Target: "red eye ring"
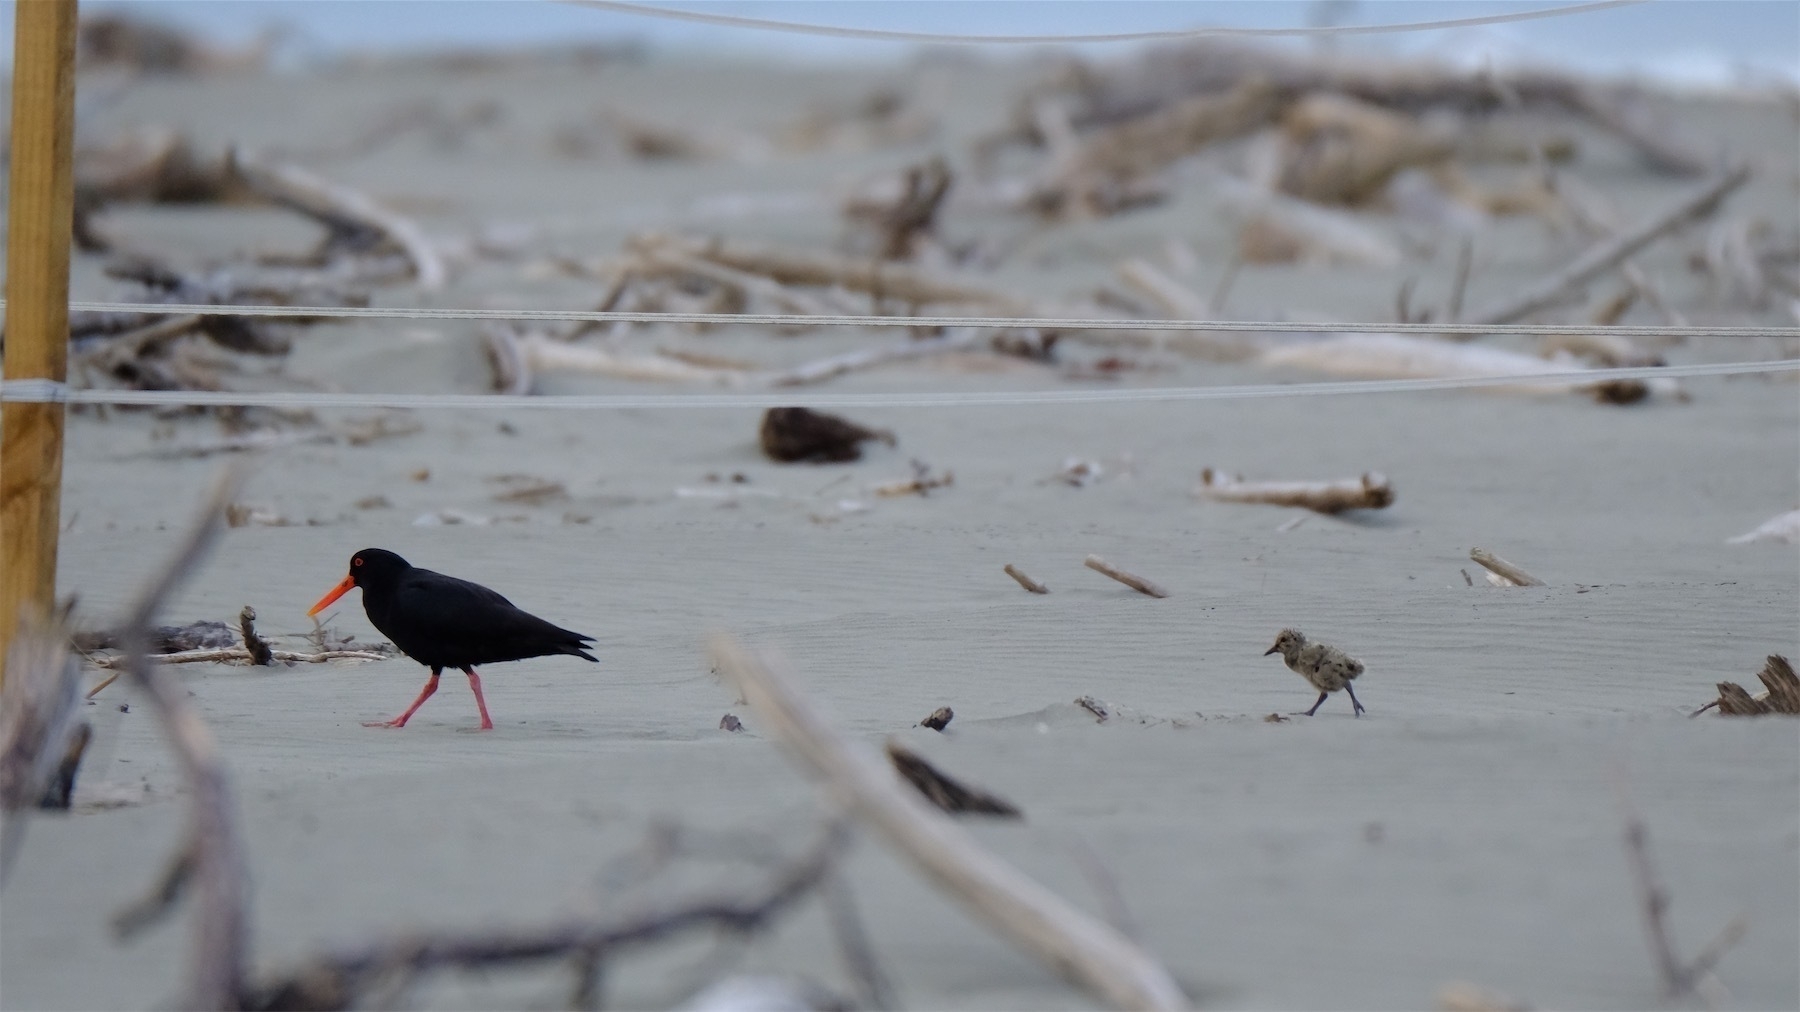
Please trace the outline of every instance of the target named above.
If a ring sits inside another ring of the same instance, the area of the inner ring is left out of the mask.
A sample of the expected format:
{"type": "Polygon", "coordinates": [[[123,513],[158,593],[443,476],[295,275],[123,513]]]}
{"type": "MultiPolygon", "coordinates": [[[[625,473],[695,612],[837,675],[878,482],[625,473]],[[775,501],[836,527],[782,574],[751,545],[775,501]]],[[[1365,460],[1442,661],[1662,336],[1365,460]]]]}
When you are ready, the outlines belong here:
{"type": "Polygon", "coordinates": [[[364,564],[364,560],[360,558],[353,559],[353,566],[361,566],[364,564]]]}

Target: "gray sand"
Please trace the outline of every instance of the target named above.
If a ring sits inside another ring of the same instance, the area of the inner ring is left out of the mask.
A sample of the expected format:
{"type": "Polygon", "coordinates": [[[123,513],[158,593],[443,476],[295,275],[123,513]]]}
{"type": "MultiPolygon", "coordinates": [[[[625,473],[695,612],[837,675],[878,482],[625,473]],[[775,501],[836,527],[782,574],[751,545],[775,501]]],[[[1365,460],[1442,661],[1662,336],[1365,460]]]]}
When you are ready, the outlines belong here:
{"type": "MultiPolygon", "coordinates": [[[[1209,1008],[1422,1008],[1459,980],[1543,1007],[1645,1008],[1660,1000],[1623,845],[1622,786],[1646,819],[1677,942],[1689,955],[1740,912],[1751,927],[1718,968],[1729,1008],[1793,1007],[1800,989],[1800,744],[1792,720],[1686,719],[1722,678],[1752,684],[1766,653],[1800,656],[1800,571],[1792,545],[1723,543],[1797,503],[1800,401],[1791,379],[1690,380],[1691,402],[1605,408],[1584,399],[1470,392],[1168,404],[846,411],[900,437],[853,466],[779,467],[757,453],[755,411],[417,412],[421,432],[364,446],[297,446],[262,457],[243,497],[301,525],[234,528],[164,620],[227,619],[250,602],[272,635],[306,631],[305,610],[367,545],[497,588],[524,608],[597,637],[598,664],[543,658],[483,672],[496,731],[476,735],[474,702],[454,675],[404,730],[368,730],[359,721],[398,714],[425,678],[413,661],[264,670],[194,664],[180,672],[228,756],[250,846],[258,966],[286,965],[319,948],[411,928],[516,925],[609,906],[599,871],[659,820],[805,840],[815,796],[703,662],[705,634],[723,629],[779,651],[846,729],[873,746],[890,734],[1025,810],[1023,824],[976,826],[980,840],[1084,909],[1108,909],[1084,852],[1109,871],[1132,932],[1209,1008]],[[1265,479],[1388,474],[1399,500],[1380,515],[1336,519],[1193,498],[1206,465],[1265,479]],[[1263,650],[1290,624],[1362,659],[1363,719],[1337,694],[1312,719],[1263,720],[1310,706],[1314,691],[1263,650]],[[870,486],[909,475],[911,458],[954,472],[955,484],[926,497],[876,498],[870,486]],[[1549,584],[1504,590],[1481,584],[1469,548],[1491,548],[1549,584]],[[522,473],[563,483],[568,497],[533,505],[496,502],[497,476],[522,473]],[[1093,552],[1170,590],[1153,601],[1081,567],[1093,552]],[[1047,480],[1070,455],[1102,460],[1109,473],[1087,489],[1047,480]],[[498,519],[493,525],[414,526],[414,518],[447,507],[498,519]],[[957,711],[948,735],[910,728],[941,704],[957,711]],[[1071,702],[1086,694],[1121,711],[1103,726],[1071,702]],[[1000,571],[1009,562],[1051,587],[1029,596],[1000,571]],[[717,730],[729,710],[748,732],[717,730]]],[[[507,115],[454,150],[411,135],[370,156],[316,162],[318,170],[408,205],[438,235],[502,220],[543,226],[556,249],[603,256],[644,226],[822,245],[839,232],[833,195],[868,171],[903,164],[929,145],[745,165],[575,162],[544,153],[547,125],[611,102],[658,119],[751,130],[793,118],[811,93],[858,94],[864,77],[657,64],[594,71],[513,69],[460,79],[418,67],[361,71],[336,84],[250,79],[148,84],[97,114],[94,128],[155,121],[254,144],[325,142],[420,94],[454,105],[493,95],[507,115]],[[761,195],[782,212],[708,213],[718,194],[761,195]]],[[[109,939],[106,918],[149,886],[185,824],[181,780],[144,701],[116,685],[90,710],[100,730],[70,816],[36,819],[3,900],[0,1003],[9,1008],[127,1008],[166,1004],[179,994],[187,911],[128,946],[109,939]]],[[[95,623],[115,617],[176,540],[219,459],[153,459],[149,450],[216,439],[216,423],[113,412],[70,419],[60,585],[95,623]]],[[[908,1007],[1081,1007],[1085,998],[980,928],[866,838],[850,875],[877,952],[908,1007]]],[[[346,390],[480,391],[487,380],[475,327],[428,322],[318,327],[302,336],[286,371],[346,390]]],[[[1217,276],[1227,240],[1203,195],[1158,210],[1039,234],[998,280],[1043,293],[1092,289],[1122,255],[1155,255],[1170,234],[1201,250],[1201,291],[1217,276]]],[[[1248,268],[1232,296],[1242,312],[1381,320],[1408,272],[1442,290],[1449,263],[1394,269],[1248,268]]],[[[108,223],[145,247],[205,251],[298,245],[308,234],[277,213],[161,208],[120,210],[108,223]]],[[[1793,206],[1795,126],[1777,110],[1720,106],[1707,121],[1777,167],[1731,205],[1742,214],[1793,206]]],[[[957,361],[848,376],[828,391],[1037,390],[1068,382],[1024,363],[979,371],[957,361]]],[[[487,262],[438,298],[443,305],[585,306],[595,288],[487,262]]],[[[545,972],[439,978],[411,1000],[430,1007],[558,1007],[566,976],[545,972]]],[[[1469,300],[1500,295],[1579,250],[1532,222],[1504,222],[1469,300]]],[[[801,972],[845,989],[817,906],[750,945],[738,968],[801,972]]],[[[617,965],[607,997],[617,1007],[670,1005],[696,986],[694,946],[617,965]]],[[[685,345],[767,362],[797,361],[870,342],[862,332],[782,338],[722,333],[685,345]]],[[[999,122],[1017,75],[959,67],[953,141],[999,122]]],[[[1595,139],[1589,181],[1632,210],[1678,190],[1595,139]]],[[[1316,378],[1173,359],[1127,383],[1187,385],[1316,378]]],[[[1646,254],[1645,263],[1707,321],[1698,286],[1680,266],[1697,233],[1646,254]]],[[[1780,348],[1722,345],[1670,349],[1674,362],[1774,355],[1780,348]]],[[[645,392],[654,386],[551,377],[548,392],[645,392]]],[[[354,592],[335,608],[334,628],[375,640],[354,592]]],[[[948,225],[965,238],[1021,223],[973,210],[948,225]]],[[[75,297],[117,293],[84,259],[75,297]]]]}

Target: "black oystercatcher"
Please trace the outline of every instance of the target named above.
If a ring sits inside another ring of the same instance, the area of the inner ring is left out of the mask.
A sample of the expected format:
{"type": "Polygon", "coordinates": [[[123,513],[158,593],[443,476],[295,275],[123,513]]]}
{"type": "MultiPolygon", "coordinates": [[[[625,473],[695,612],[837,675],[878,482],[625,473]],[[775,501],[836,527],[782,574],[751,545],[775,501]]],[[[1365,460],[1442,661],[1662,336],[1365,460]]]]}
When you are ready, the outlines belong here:
{"type": "Polygon", "coordinates": [[[436,690],[442,668],[458,668],[467,675],[481,714],[481,730],[493,729],[474,665],[565,653],[596,662],[585,649],[594,638],[564,629],[519,609],[499,593],[480,585],[413,566],[393,552],[372,548],[359,551],[352,557],[348,575],[307,612],[313,617],[354,587],[362,588],[365,611],[371,623],[403,652],[431,669],[430,679],[416,700],[397,719],[365,722],[366,727],[401,727],[436,690]]]}

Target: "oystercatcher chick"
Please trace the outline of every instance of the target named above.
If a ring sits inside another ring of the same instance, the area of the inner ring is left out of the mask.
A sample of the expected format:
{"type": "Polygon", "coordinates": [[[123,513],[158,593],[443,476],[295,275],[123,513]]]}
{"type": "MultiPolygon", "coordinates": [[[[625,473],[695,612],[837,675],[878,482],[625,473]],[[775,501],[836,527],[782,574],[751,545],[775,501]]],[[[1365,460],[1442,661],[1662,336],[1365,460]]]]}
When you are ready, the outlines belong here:
{"type": "Polygon", "coordinates": [[[566,630],[521,610],[497,592],[477,584],[413,566],[394,552],[371,548],[358,551],[351,559],[348,575],[307,612],[312,617],[353,588],[362,588],[364,609],[371,623],[404,653],[431,669],[430,679],[407,711],[392,720],[365,722],[365,726],[400,728],[436,692],[443,668],[457,668],[466,674],[480,710],[482,731],[493,728],[474,665],[569,653],[589,661],[598,660],[584,650],[594,637],[566,630]]]}
{"type": "Polygon", "coordinates": [[[1313,707],[1304,713],[1311,717],[1331,693],[1341,690],[1347,691],[1353,703],[1353,715],[1360,716],[1365,709],[1357,699],[1350,683],[1364,671],[1363,664],[1336,647],[1308,641],[1300,631],[1290,628],[1281,630],[1272,646],[1263,656],[1281,652],[1288,668],[1306,679],[1320,694],[1313,707]]]}

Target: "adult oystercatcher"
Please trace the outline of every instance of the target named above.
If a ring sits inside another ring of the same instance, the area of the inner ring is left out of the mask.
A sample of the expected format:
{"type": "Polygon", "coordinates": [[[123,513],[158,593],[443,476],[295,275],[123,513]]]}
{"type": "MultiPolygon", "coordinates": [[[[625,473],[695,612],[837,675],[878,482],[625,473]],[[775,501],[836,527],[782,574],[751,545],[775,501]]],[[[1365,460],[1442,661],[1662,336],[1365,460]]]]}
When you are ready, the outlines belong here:
{"type": "Polygon", "coordinates": [[[481,730],[493,729],[474,666],[564,653],[596,661],[585,649],[594,637],[563,629],[517,608],[502,595],[484,586],[413,566],[394,552],[371,548],[353,554],[347,576],[308,611],[310,618],[353,588],[361,587],[365,611],[371,623],[401,651],[432,670],[428,683],[408,709],[393,720],[364,722],[371,727],[401,727],[437,689],[442,669],[457,668],[467,675],[481,713],[481,730]]]}

